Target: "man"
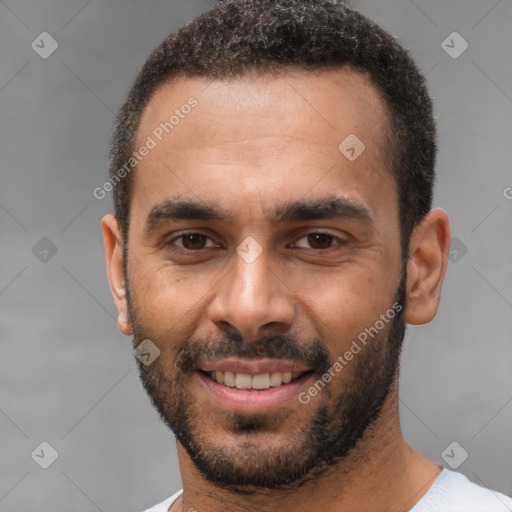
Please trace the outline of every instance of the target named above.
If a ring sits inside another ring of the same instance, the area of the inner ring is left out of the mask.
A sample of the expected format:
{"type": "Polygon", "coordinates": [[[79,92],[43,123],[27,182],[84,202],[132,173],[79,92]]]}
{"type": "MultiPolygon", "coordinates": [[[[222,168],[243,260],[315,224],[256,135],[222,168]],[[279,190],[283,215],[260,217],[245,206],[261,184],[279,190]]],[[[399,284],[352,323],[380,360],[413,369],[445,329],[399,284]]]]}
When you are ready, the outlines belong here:
{"type": "Polygon", "coordinates": [[[406,52],[384,31],[357,12],[330,2],[233,0],[219,4],[167,38],[147,60],[118,116],[111,145],[110,185],[114,188],[115,213],[102,219],[108,274],[122,333],[133,335],[142,381],[157,411],[176,436],[184,490],[151,509],[155,511],[409,511],[512,511],[512,499],[485,489],[421,456],[405,443],[400,430],[398,410],[398,369],[405,324],[425,324],[436,315],[446,268],[450,236],[446,212],[431,208],[435,153],[435,128],[424,80],[406,52]]]}

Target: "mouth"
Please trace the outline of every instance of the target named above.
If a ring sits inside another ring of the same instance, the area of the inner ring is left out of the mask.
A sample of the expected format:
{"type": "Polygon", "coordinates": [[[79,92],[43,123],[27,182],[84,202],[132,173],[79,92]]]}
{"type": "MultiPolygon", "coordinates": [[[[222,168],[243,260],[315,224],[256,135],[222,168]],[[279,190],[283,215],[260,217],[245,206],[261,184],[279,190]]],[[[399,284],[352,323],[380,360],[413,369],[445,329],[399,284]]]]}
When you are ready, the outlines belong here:
{"type": "Polygon", "coordinates": [[[230,371],[223,371],[218,370],[209,372],[200,371],[201,373],[213,381],[226,387],[242,390],[255,390],[259,391],[288,384],[297,380],[309,371],[304,372],[276,371],[254,375],[246,373],[241,373],[230,371]]]}
{"type": "Polygon", "coordinates": [[[222,361],[211,362],[202,364],[196,369],[204,390],[215,403],[223,409],[234,412],[251,414],[268,412],[295,402],[301,389],[305,385],[313,373],[312,369],[287,361],[265,359],[257,360],[249,360],[227,359],[222,361]]]}

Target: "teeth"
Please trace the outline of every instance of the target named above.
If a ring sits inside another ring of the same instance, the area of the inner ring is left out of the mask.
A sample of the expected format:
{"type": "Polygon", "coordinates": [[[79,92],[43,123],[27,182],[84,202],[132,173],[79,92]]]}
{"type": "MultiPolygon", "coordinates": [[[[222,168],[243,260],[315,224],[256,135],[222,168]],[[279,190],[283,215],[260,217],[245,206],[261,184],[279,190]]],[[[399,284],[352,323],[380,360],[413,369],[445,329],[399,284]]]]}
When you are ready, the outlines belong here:
{"type": "MultiPolygon", "coordinates": [[[[229,387],[235,387],[235,374],[232,372],[218,372],[220,374],[224,373],[224,384],[229,387]]],[[[222,383],[220,379],[216,382],[222,383]]],[[[214,374],[217,375],[217,372],[214,374]]]]}
{"type": "Polygon", "coordinates": [[[235,387],[238,389],[251,389],[262,390],[288,383],[302,375],[302,372],[275,372],[256,375],[252,376],[248,374],[230,372],[214,371],[210,373],[210,377],[216,382],[224,385],[228,387],[235,387]]]}
{"type": "Polygon", "coordinates": [[[270,377],[268,373],[266,374],[260,375],[256,375],[252,377],[252,385],[251,387],[255,389],[268,389],[270,386],[270,377]]]}
{"type": "Polygon", "coordinates": [[[270,376],[270,385],[274,387],[274,386],[278,386],[282,384],[282,373],[280,372],[272,372],[270,376]]]}
{"type": "Polygon", "coordinates": [[[235,382],[235,386],[239,389],[249,389],[253,386],[251,386],[252,382],[252,378],[250,375],[246,374],[237,373],[236,376],[235,382]]]}

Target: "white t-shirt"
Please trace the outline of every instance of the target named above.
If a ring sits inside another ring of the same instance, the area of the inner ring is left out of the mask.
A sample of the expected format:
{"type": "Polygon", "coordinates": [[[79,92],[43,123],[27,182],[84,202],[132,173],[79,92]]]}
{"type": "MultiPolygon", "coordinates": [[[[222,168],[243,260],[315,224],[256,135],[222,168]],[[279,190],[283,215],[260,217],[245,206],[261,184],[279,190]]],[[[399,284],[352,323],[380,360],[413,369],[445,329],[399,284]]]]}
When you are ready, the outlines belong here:
{"type": "MultiPolygon", "coordinates": [[[[512,512],[512,498],[475,484],[462,474],[451,471],[445,468],[422,498],[409,512],[512,512]]],[[[178,498],[182,493],[182,489],[175,494],[161,503],[144,512],[167,512],[169,508],[178,498]]]]}

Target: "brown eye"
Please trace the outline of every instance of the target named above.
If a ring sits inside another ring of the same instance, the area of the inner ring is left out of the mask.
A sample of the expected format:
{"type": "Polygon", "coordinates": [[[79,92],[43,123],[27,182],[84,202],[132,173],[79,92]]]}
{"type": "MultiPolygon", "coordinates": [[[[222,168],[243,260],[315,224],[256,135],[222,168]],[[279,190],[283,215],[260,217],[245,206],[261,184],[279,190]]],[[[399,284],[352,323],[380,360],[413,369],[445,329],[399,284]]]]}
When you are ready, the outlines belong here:
{"type": "Polygon", "coordinates": [[[204,235],[196,233],[189,234],[182,235],[178,238],[182,240],[182,246],[187,249],[192,250],[198,250],[204,248],[208,237],[204,235]]]}
{"type": "Polygon", "coordinates": [[[310,246],[314,249],[326,249],[332,246],[334,240],[334,236],[328,234],[322,233],[315,233],[307,235],[307,240],[310,246]]]}
{"type": "Polygon", "coordinates": [[[197,261],[198,258],[208,258],[212,256],[212,251],[215,249],[222,249],[222,244],[217,243],[214,239],[204,233],[193,231],[174,232],[174,237],[165,241],[165,247],[177,255],[187,257],[187,256],[197,261]]]}
{"type": "Polygon", "coordinates": [[[294,248],[305,249],[316,251],[325,251],[338,248],[341,249],[347,245],[347,241],[334,235],[324,232],[313,232],[303,236],[292,245],[294,248]]]}

